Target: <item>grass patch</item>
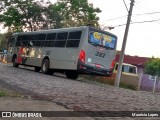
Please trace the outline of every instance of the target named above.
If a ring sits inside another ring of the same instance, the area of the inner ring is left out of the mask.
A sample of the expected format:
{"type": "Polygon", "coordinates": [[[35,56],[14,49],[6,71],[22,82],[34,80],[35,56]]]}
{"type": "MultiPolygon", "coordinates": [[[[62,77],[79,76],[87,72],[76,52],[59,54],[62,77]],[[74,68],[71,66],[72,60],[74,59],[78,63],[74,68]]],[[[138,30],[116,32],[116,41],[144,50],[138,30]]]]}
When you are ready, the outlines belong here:
{"type": "Polygon", "coordinates": [[[2,91],[0,91],[0,97],[6,96],[6,93],[2,91]]]}
{"type": "MultiPolygon", "coordinates": [[[[100,83],[101,83],[114,86],[114,84],[115,80],[113,78],[109,78],[101,76],[96,76],[88,75],[84,75],[83,74],[82,79],[86,81],[86,80],[89,81],[100,83]]],[[[136,90],[136,88],[134,86],[126,84],[121,82],[119,86],[119,87],[132,90],[136,90]]]]}
{"type": "Polygon", "coordinates": [[[129,85],[122,83],[120,83],[120,87],[123,88],[132,90],[136,90],[135,87],[131,86],[133,85],[129,85]]]}

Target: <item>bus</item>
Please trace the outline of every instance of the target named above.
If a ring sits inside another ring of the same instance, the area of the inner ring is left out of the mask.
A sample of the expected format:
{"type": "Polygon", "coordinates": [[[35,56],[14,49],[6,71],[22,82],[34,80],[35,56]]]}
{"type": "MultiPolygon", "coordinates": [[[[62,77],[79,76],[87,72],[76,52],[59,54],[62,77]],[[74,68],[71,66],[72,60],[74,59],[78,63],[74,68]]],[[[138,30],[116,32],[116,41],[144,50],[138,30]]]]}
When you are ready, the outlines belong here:
{"type": "Polygon", "coordinates": [[[38,31],[15,33],[12,36],[8,41],[8,46],[7,61],[12,62],[14,67],[18,67],[20,65],[24,65],[34,67],[36,72],[40,71],[45,74],[52,74],[55,72],[64,72],[68,78],[72,79],[76,79],[79,74],[85,74],[100,75],[109,76],[112,74],[114,67],[114,60],[116,53],[117,36],[108,32],[89,26],[83,26],[79,27],[74,27],[68,28],[54,29],[38,31]]]}

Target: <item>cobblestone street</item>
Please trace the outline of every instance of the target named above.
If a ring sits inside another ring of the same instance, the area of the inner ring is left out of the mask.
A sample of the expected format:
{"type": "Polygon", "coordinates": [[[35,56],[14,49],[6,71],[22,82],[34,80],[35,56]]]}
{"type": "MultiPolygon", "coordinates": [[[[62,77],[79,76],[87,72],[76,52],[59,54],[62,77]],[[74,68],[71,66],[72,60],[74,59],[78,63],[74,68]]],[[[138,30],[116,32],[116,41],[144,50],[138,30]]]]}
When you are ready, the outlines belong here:
{"type": "MultiPolygon", "coordinates": [[[[146,92],[139,91],[134,91],[120,88],[116,88],[112,86],[100,84],[86,82],[79,80],[71,80],[66,78],[62,76],[58,76],[54,75],[52,76],[34,72],[34,71],[28,69],[24,69],[24,67],[16,68],[15,68],[8,64],[4,65],[5,64],[0,63],[0,83],[10,87],[10,89],[14,89],[18,91],[23,92],[32,96],[32,95],[37,97],[38,98],[51,101],[64,106],[67,108],[74,110],[78,110],[101,111],[154,111],[160,111],[160,95],[158,94],[154,94],[146,92]]],[[[142,118],[141,118],[137,120],[142,120],[142,118]]]]}

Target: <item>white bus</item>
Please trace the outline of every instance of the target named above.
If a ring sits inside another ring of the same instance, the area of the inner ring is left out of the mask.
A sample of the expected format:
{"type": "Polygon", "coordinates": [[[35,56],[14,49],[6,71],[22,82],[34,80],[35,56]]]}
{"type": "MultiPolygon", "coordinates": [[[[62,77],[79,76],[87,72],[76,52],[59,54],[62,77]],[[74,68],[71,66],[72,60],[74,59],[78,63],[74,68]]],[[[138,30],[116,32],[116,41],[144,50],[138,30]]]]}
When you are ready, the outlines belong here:
{"type": "Polygon", "coordinates": [[[35,67],[35,71],[39,73],[40,69],[42,73],[48,74],[52,74],[55,72],[65,72],[67,77],[67,78],[76,79],[79,74],[86,74],[101,75],[110,76],[114,68],[114,59],[116,54],[116,50],[117,38],[116,36],[110,33],[88,26],[82,26],[80,27],[65,28],[59,29],[55,29],[40,31],[29,32],[17,33],[13,34],[11,38],[9,39],[8,46],[7,61],[12,62],[14,67],[18,67],[20,65],[25,65],[35,67]]]}

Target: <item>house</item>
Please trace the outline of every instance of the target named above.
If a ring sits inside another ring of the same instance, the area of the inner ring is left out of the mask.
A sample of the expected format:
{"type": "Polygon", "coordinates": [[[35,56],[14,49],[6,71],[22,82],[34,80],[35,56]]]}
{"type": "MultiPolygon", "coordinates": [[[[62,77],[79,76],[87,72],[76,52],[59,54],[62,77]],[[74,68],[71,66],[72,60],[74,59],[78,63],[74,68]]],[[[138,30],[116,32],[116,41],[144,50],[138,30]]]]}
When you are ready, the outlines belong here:
{"type": "MultiPolygon", "coordinates": [[[[124,55],[124,59],[123,63],[125,63],[137,66],[137,70],[138,74],[143,74],[144,72],[144,66],[146,62],[150,59],[152,58],[142,57],[136,56],[124,55]]],[[[115,61],[118,62],[119,62],[120,54],[121,53],[117,52],[118,54],[116,56],[115,61]]]]}

